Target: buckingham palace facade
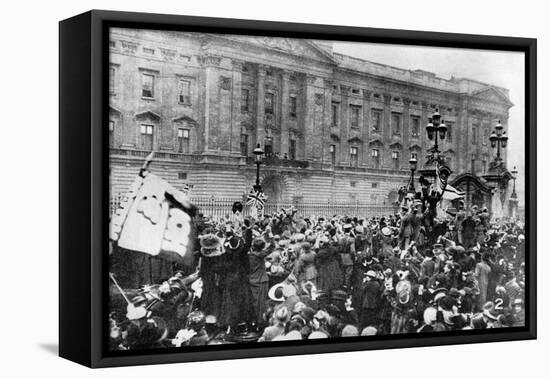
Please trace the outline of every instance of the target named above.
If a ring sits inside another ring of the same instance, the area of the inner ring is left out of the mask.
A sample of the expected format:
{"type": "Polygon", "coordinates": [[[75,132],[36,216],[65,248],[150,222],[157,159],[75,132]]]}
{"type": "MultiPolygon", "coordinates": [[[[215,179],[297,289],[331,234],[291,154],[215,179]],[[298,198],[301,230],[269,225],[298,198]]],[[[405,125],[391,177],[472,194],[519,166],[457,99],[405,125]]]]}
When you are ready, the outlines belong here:
{"type": "Polygon", "coordinates": [[[425,127],[431,114],[438,108],[450,131],[440,148],[453,172],[483,176],[493,158],[489,137],[498,119],[507,131],[509,110],[512,105],[507,89],[464,78],[444,79],[424,70],[408,70],[363,60],[334,52],[330,42],[309,40],[125,29],[112,29],[110,34],[109,127],[111,192],[125,193],[151,149],[156,153],[150,169],[179,188],[189,187],[192,197],[220,197],[241,199],[254,183],[256,173],[252,151],[258,143],[267,155],[261,169],[261,183],[270,201],[359,201],[375,204],[388,204],[395,201],[398,188],[406,184],[410,174],[408,161],[411,156],[417,157],[421,168],[431,143],[426,136],[425,127]]]}

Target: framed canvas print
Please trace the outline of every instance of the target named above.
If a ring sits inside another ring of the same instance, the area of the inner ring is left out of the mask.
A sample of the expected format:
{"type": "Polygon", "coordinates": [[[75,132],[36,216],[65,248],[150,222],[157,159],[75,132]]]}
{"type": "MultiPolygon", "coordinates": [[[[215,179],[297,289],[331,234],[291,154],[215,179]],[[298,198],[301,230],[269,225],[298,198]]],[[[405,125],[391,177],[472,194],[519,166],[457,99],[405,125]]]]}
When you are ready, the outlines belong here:
{"type": "Polygon", "coordinates": [[[536,118],[536,40],[532,39],[100,11],[92,11],[60,22],[60,356],[91,367],[144,364],[528,339],[536,338],[536,118]]]}

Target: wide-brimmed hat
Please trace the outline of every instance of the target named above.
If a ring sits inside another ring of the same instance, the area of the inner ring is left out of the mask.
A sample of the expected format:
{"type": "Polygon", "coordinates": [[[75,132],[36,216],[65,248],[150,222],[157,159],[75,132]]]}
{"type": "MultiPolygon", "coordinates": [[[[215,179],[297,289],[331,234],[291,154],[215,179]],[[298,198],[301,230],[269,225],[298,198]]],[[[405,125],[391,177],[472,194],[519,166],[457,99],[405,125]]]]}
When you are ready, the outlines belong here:
{"type": "Polygon", "coordinates": [[[299,233],[294,235],[295,242],[300,243],[304,241],[305,239],[305,235],[301,233],[299,233]]]}
{"type": "Polygon", "coordinates": [[[391,236],[392,234],[392,232],[390,228],[388,227],[383,227],[381,231],[384,236],[391,236]]]}
{"type": "Polygon", "coordinates": [[[283,302],[287,298],[293,295],[296,295],[296,289],[294,286],[287,283],[281,282],[271,287],[268,293],[268,297],[272,300],[278,302],[283,302]]]}
{"type": "Polygon", "coordinates": [[[283,288],[285,285],[284,283],[280,283],[271,287],[269,291],[268,292],[268,297],[272,300],[278,302],[282,302],[284,301],[283,288]]]}
{"type": "Polygon", "coordinates": [[[266,249],[267,245],[264,239],[262,238],[255,238],[252,243],[251,248],[253,251],[260,252],[266,249]]]}
{"type": "Polygon", "coordinates": [[[374,279],[378,278],[377,277],[377,275],[375,271],[371,270],[370,270],[366,272],[365,276],[370,277],[374,279]]]}
{"type": "Polygon", "coordinates": [[[208,257],[218,256],[224,253],[221,247],[220,239],[216,235],[212,234],[206,234],[200,238],[201,252],[203,256],[208,257]]]}

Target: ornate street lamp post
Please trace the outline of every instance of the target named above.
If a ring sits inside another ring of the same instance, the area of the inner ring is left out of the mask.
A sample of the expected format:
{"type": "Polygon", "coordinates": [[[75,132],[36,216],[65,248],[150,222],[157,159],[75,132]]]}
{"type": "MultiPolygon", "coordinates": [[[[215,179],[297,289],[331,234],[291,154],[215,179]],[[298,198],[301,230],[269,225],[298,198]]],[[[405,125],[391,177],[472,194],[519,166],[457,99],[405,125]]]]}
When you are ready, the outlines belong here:
{"type": "Polygon", "coordinates": [[[254,190],[261,193],[262,189],[260,183],[260,165],[262,164],[264,152],[261,148],[259,143],[253,151],[255,163],[257,168],[256,173],[256,183],[253,187],[254,190]]]}
{"type": "Polygon", "coordinates": [[[493,132],[490,137],[491,147],[497,149],[497,153],[495,161],[501,161],[501,149],[506,148],[507,144],[508,138],[505,131],[503,131],[503,127],[499,119],[497,123],[493,132]]]}
{"type": "Polygon", "coordinates": [[[434,147],[432,148],[432,152],[437,160],[439,152],[438,143],[439,139],[444,140],[447,131],[447,127],[442,119],[438,109],[437,108],[429,119],[426,128],[429,140],[434,140],[434,147]]]}
{"type": "Polygon", "coordinates": [[[514,166],[512,171],[511,171],[513,182],[513,190],[511,196],[513,198],[517,198],[516,187],[516,181],[518,172],[516,167],[514,166]]]}
{"type": "Polygon", "coordinates": [[[411,174],[409,186],[409,193],[411,193],[415,194],[414,177],[414,172],[416,171],[417,167],[417,162],[416,158],[412,157],[411,157],[409,161],[409,163],[411,174]]]}
{"type": "Polygon", "coordinates": [[[513,182],[513,190],[510,196],[508,206],[509,206],[508,213],[509,217],[513,219],[517,218],[518,200],[516,190],[516,181],[518,172],[515,166],[514,166],[513,170],[510,172],[512,176],[513,182]]]}

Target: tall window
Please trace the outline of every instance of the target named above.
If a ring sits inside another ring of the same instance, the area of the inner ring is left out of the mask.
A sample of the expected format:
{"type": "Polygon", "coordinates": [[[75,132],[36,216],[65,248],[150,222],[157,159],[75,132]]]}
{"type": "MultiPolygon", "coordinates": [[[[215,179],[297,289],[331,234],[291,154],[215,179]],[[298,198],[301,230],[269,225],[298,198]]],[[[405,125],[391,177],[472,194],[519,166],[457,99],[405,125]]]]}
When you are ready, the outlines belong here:
{"type": "Polygon", "coordinates": [[[295,96],[291,96],[289,99],[289,113],[290,117],[296,117],[297,111],[297,97],[295,96]]]}
{"type": "Polygon", "coordinates": [[[411,136],[415,138],[416,138],[419,136],[420,124],[420,118],[416,116],[412,116],[411,119],[411,136]]]}
{"type": "Polygon", "coordinates": [[[155,78],[153,74],[146,73],[142,73],[142,97],[149,98],[153,98],[154,96],[154,82],[155,78]]]}
{"type": "Polygon", "coordinates": [[[485,160],[482,160],[482,165],[484,175],[486,172],[487,174],[487,160],[483,159],[485,160]]]}
{"type": "Polygon", "coordinates": [[[452,142],[453,138],[453,133],[454,123],[450,122],[448,122],[446,123],[447,129],[447,131],[445,136],[448,143],[452,142]]]}
{"type": "Polygon", "coordinates": [[[190,104],[190,82],[187,80],[179,80],[178,87],[178,99],[179,103],[184,104],[190,104]]]}
{"type": "Polygon", "coordinates": [[[331,164],[334,165],[336,164],[336,145],[330,145],[329,149],[330,153],[331,160],[331,164]]]}
{"type": "Polygon", "coordinates": [[[350,150],[350,166],[355,167],[359,166],[358,165],[358,148],[356,147],[351,147],[350,150]]]}
{"type": "Polygon", "coordinates": [[[411,158],[418,160],[418,153],[416,152],[412,152],[411,154],[411,158]]]}
{"type": "Polygon", "coordinates": [[[393,160],[394,169],[399,169],[400,165],[399,155],[399,151],[392,151],[392,162],[393,160]]]}
{"type": "Polygon", "coordinates": [[[272,93],[266,93],[265,96],[265,113],[268,114],[273,114],[274,112],[274,94],[272,93]]]}
{"type": "Polygon", "coordinates": [[[290,160],[296,160],[296,140],[292,138],[290,139],[289,152],[289,156],[290,160]]]}
{"type": "Polygon", "coordinates": [[[115,67],[111,66],[109,69],[109,93],[113,94],[115,91],[116,69],[115,67]]]}
{"type": "Polygon", "coordinates": [[[179,128],[178,131],[178,151],[181,153],[189,153],[190,151],[190,131],[189,129],[179,128]]]}
{"type": "Polygon", "coordinates": [[[243,133],[240,137],[240,147],[241,155],[244,156],[248,156],[248,135],[243,133]]]}
{"type": "Polygon", "coordinates": [[[474,158],[471,159],[471,163],[470,172],[473,174],[477,173],[476,172],[476,159],[474,158]]]}
{"type": "Polygon", "coordinates": [[[338,125],[339,106],[340,105],[336,102],[332,102],[331,107],[331,117],[332,121],[331,124],[333,127],[337,127],[338,125]]]}
{"type": "Polygon", "coordinates": [[[379,149],[372,149],[371,152],[371,156],[373,160],[374,166],[375,168],[379,168],[380,166],[380,162],[379,149]]]}
{"type": "Polygon", "coordinates": [[[110,120],[109,123],[108,128],[109,126],[109,147],[114,147],[114,136],[115,122],[112,120],[110,120]]]}
{"type": "Polygon", "coordinates": [[[249,110],[249,90],[247,89],[241,89],[241,112],[244,113],[248,112],[249,110]]]}
{"type": "Polygon", "coordinates": [[[397,113],[392,113],[391,118],[391,123],[392,133],[395,135],[400,135],[401,133],[401,114],[397,113]]]}
{"type": "Polygon", "coordinates": [[[381,130],[381,126],[382,112],[379,110],[373,109],[372,112],[372,131],[377,132],[378,132],[381,130]]]}
{"type": "Polygon", "coordinates": [[[268,138],[265,138],[264,148],[264,152],[266,157],[271,157],[273,154],[273,139],[270,137],[266,137],[268,138]]]}
{"type": "Polygon", "coordinates": [[[350,105],[350,126],[353,128],[359,128],[360,113],[361,107],[356,105],[350,105]]]}
{"type": "Polygon", "coordinates": [[[474,126],[472,128],[472,144],[477,144],[477,128],[478,127],[474,126]]]}
{"type": "Polygon", "coordinates": [[[152,125],[151,125],[144,124],[140,125],[140,140],[139,147],[144,150],[149,150],[147,151],[153,150],[154,135],[153,134],[154,126],[152,125]]]}
{"type": "Polygon", "coordinates": [[[488,128],[484,128],[483,131],[482,144],[485,145],[487,144],[488,139],[489,135],[488,130],[489,132],[488,128]]]}

